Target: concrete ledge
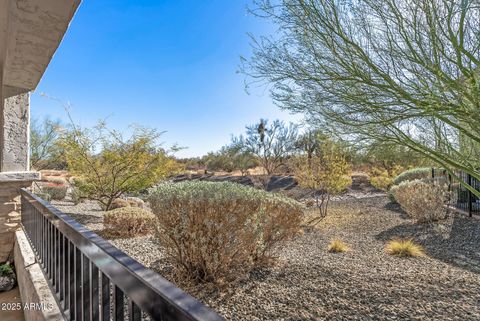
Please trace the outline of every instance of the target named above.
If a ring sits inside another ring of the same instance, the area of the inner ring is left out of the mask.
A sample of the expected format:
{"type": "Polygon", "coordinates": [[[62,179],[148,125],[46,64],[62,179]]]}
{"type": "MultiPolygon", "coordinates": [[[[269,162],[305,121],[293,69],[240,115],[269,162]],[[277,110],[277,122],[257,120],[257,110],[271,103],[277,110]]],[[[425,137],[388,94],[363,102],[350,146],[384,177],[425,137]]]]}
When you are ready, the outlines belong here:
{"type": "Polygon", "coordinates": [[[0,183],[7,182],[30,182],[41,179],[41,174],[38,172],[27,171],[25,172],[0,172],[0,183]]]}
{"type": "Polygon", "coordinates": [[[19,230],[15,234],[14,258],[18,284],[24,310],[25,321],[66,321],[50,288],[40,266],[36,260],[32,249],[23,230],[19,230]]]}

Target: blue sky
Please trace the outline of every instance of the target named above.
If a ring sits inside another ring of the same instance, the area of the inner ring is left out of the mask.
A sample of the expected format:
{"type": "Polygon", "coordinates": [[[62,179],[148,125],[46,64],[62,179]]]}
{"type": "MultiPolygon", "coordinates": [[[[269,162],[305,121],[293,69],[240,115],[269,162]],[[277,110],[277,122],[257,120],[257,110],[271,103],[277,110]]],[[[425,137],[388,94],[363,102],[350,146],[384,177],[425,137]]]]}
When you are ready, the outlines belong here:
{"type": "Polygon", "coordinates": [[[253,123],[263,118],[291,121],[300,119],[274,106],[266,90],[259,88],[247,94],[244,89],[244,76],[237,73],[240,55],[249,56],[250,52],[248,32],[258,35],[272,33],[272,26],[246,13],[246,7],[250,2],[246,0],[178,0],[150,1],[104,0],[100,1],[83,0],[64,39],[31,99],[31,113],[34,118],[50,117],[66,120],[66,113],[58,102],[41,96],[41,92],[71,104],[71,113],[74,119],[83,126],[90,126],[107,117],[109,126],[118,129],[125,129],[130,124],[135,123],[165,131],[163,139],[167,146],[175,143],[189,148],[178,153],[178,157],[197,156],[215,150],[229,142],[231,134],[243,133],[245,125],[253,123]]]}

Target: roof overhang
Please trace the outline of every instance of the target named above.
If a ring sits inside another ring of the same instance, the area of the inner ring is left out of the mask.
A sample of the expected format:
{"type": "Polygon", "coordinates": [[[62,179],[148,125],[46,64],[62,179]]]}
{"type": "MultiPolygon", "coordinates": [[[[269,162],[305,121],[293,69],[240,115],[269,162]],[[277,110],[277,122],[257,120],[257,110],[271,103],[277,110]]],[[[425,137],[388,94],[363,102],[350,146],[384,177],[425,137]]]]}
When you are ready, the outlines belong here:
{"type": "Polygon", "coordinates": [[[0,0],[0,76],[3,80],[3,99],[35,89],[60,43],[81,0],[0,0]]]}

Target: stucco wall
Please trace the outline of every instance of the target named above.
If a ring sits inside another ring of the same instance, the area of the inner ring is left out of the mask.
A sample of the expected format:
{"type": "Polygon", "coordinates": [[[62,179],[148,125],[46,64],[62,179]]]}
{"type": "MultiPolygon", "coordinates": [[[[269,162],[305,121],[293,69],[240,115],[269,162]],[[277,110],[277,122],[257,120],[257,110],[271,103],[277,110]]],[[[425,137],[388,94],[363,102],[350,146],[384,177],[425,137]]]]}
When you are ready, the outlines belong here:
{"type": "Polygon", "coordinates": [[[23,171],[27,171],[29,162],[29,93],[15,96],[5,99],[4,103],[3,118],[3,122],[4,126],[3,131],[3,141],[1,145],[2,150],[0,163],[2,172],[23,171]]]}

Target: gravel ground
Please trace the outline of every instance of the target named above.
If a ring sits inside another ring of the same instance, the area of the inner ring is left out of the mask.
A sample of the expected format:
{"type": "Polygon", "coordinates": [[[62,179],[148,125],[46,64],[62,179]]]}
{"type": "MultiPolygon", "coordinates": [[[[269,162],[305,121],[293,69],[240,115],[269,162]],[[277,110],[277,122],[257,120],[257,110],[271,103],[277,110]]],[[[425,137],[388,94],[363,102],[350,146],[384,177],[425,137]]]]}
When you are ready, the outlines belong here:
{"type": "MultiPolygon", "coordinates": [[[[221,292],[205,285],[194,286],[176,283],[230,320],[480,320],[480,220],[457,215],[439,224],[417,225],[407,218],[399,208],[389,203],[385,196],[367,198],[358,198],[333,202],[329,215],[318,227],[307,231],[301,236],[278,249],[279,260],[274,267],[254,271],[247,277],[221,292]],[[421,258],[405,259],[390,256],[384,253],[385,242],[395,237],[411,237],[424,246],[427,256],[421,258]],[[340,238],[352,248],[349,252],[342,254],[333,254],[326,251],[327,244],[334,238],[340,238]]],[[[165,259],[160,246],[150,237],[128,239],[115,239],[111,242],[147,266],[174,282],[171,267],[165,259]]],[[[91,211],[92,203],[75,206],[56,202],[56,206],[95,231],[102,230],[101,213],[98,209],[91,211]]]]}

